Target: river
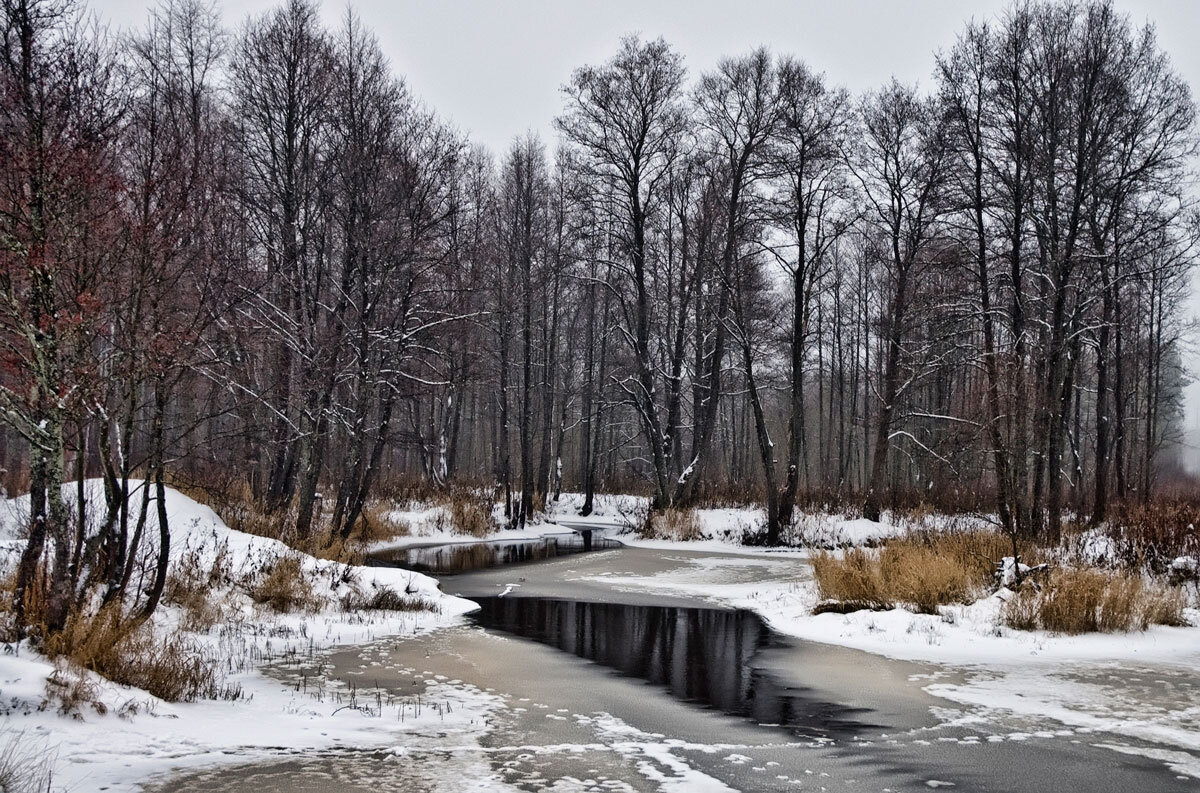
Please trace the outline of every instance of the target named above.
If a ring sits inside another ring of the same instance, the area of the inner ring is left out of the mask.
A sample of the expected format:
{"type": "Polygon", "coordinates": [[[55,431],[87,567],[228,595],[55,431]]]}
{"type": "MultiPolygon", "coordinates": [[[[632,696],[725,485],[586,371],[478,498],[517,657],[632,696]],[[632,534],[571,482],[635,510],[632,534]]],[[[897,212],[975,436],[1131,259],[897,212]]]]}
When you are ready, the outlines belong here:
{"type": "Polygon", "coordinates": [[[720,609],[703,599],[664,594],[627,584],[638,577],[685,572],[697,582],[804,581],[812,575],[807,561],[794,555],[765,557],[619,547],[580,553],[542,555],[534,563],[506,564],[506,553],[476,552],[472,570],[443,578],[443,590],[478,600],[482,608],[466,623],[421,636],[336,651],[314,669],[278,668],[268,672],[292,684],[301,676],[354,681],[363,698],[411,696],[431,683],[470,685],[499,699],[486,731],[469,735],[434,731],[405,737],[403,748],[320,752],[188,774],[151,788],[160,793],[208,793],[293,791],[443,793],[473,790],[568,791],[908,791],[938,789],[1002,791],[1078,790],[1091,792],[1196,790],[1195,780],[1176,775],[1161,762],[1100,747],[1109,738],[1044,720],[962,708],[924,691],[930,681],[953,682],[969,672],[892,660],[831,645],[789,640],[776,634],[749,612],[720,609]]]}

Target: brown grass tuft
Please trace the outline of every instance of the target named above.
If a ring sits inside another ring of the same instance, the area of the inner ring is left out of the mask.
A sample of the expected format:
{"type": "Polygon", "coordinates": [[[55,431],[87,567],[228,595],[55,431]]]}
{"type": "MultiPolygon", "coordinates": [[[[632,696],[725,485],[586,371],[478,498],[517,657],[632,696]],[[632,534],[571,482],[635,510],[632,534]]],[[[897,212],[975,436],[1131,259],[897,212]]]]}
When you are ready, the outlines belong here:
{"type": "Polygon", "coordinates": [[[642,537],[648,539],[660,539],[682,541],[692,541],[702,539],[702,532],[700,523],[694,510],[690,509],[669,508],[658,512],[651,513],[643,523],[641,529],[642,537]]]}
{"type": "Polygon", "coordinates": [[[811,561],[820,596],[825,600],[839,602],[846,610],[863,609],[891,609],[893,601],[886,595],[878,561],[874,554],[861,548],[852,548],[840,556],[825,552],[818,553],[811,561]]]}
{"type": "Polygon", "coordinates": [[[366,544],[392,539],[396,537],[407,536],[411,534],[411,527],[405,520],[393,518],[394,507],[391,502],[374,501],[364,506],[362,516],[351,539],[366,544]]]}
{"type": "Polygon", "coordinates": [[[43,742],[22,732],[5,728],[0,734],[0,791],[7,793],[48,793],[52,789],[55,752],[49,751],[43,742]]]}
{"type": "Polygon", "coordinates": [[[250,595],[253,600],[279,613],[288,613],[298,611],[316,611],[323,605],[313,591],[314,583],[304,571],[301,558],[298,554],[286,553],[276,558],[265,570],[261,578],[250,588],[250,595]]]}
{"type": "Polygon", "coordinates": [[[322,536],[314,536],[305,541],[296,543],[294,547],[298,550],[312,557],[345,565],[361,566],[366,561],[366,547],[362,542],[354,538],[345,540],[340,537],[326,533],[322,536]]]}
{"type": "Polygon", "coordinates": [[[165,701],[192,701],[199,698],[231,698],[238,693],[222,687],[217,678],[215,661],[201,648],[178,633],[159,638],[147,623],[128,617],[114,604],[91,616],[72,614],[62,631],[47,638],[44,649],[48,656],[66,658],[80,667],[91,670],[112,681],[144,690],[165,701]]]}
{"type": "MultiPolygon", "coordinates": [[[[813,558],[814,573],[822,598],[858,608],[885,609],[902,603],[920,613],[937,614],[939,606],[955,603],[969,603],[986,592],[992,583],[996,563],[1011,552],[1010,538],[1000,533],[980,531],[947,532],[918,532],[888,541],[875,552],[854,548],[840,555],[823,552],[813,558]]],[[[1033,548],[1023,548],[1023,558],[1031,559],[1036,555],[1033,548]]]]}
{"type": "Polygon", "coordinates": [[[1008,601],[1005,611],[1005,622],[1011,627],[1024,630],[1040,629],[1073,635],[1091,632],[1124,632],[1145,630],[1150,624],[1186,625],[1183,615],[1185,600],[1181,589],[1145,583],[1138,575],[1087,568],[1071,568],[1052,571],[1041,588],[1025,586],[1008,601]]]}
{"type": "Polygon", "coordinates": [[[405,611],[410,612],[435,610],[435,605],[424,598],[398,592],[390,587],[382,587],[369,594],[357,592],[346,595],[342,600],[342,606],[345,611],[375,610],[390,611],[405,611]]]}
{"type": "Polygon", "coordinates": [[[492,517],[492,506],[490,502],[473,491],[461,488],[454,488],[443,501],[448,510],[452,529],[462,533],[477,537],[486,537],[494,531],[495,527],[492,517]]]}

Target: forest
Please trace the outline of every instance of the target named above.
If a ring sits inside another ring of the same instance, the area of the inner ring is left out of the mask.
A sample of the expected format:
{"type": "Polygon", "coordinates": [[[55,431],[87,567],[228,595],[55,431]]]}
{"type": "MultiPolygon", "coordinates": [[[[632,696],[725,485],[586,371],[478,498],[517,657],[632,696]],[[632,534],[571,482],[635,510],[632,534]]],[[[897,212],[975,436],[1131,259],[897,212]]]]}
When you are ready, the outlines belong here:
{"type": "Polygon", "coordinates": [[[0,456],[6,492],[30,496],[28,535],[16,571],[13,606],[20,612],[41,592],[47,628],[62,627],[73,605],[94,595],[152,613],[163,595],[172,532],[164,492],[175,483],[242,495],[293,540],[331,542],[354,533],[374,497],[401,482],[433,489],[472,487],[494,495],[512,526],[524,526],[563,492],[584,493],[583,515],[599,492],[649,495],[652,510],[753,501],[766,506],[759,542],[776,545],[802,509],[852,510],[871,521],[899,506],[986,514],[1015,537],[1056,540],[1066,524],[1099,525],[1119,511],[1192,492],[1178,461],[1189,283],[1200,234],[1195,198],[1196,110],[1190,89],[1154,36],[1107,2],[1018,2],[994,19],[969,23],[929,59],[930,77],[918,87],[894,81],[855,95],[793,54],[760,49],[691,65],[666,40],[632,36],[613,43],[611,57],[564,74],[554,130],[516,135],[507,151],[490,152],[442,118],[388,63],[376,38],[350,10],[329,27],[312,0],[292,0],[232,26],[205,0],[163,0],[139,29],[119,33],[75,0],[0,0],[0,456]],[[84,480],[102,478],[105,502],[85,511],[84,480]]]}

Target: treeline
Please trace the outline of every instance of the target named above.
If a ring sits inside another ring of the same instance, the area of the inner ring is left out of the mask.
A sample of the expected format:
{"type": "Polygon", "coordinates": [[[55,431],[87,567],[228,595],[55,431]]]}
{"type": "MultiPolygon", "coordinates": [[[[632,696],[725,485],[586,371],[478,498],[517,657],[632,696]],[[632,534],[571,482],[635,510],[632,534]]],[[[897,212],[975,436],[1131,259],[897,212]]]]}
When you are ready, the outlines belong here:
{"type": "MultiPolygon", "coordinates": [[[[799,500],[857,500],[872,519],[889,504],[915,500],[994,511],[1014,533],[1055,537],[1066,514],[1102,521],[1112,501],[1150,500],[1180,418],[1183,305],[1197,238],[1190,166],[1196,147],[1194,101],[1149,28],[1139,29],[1107,2],[1019,3],[989,23],[972,23],[935,58],[928,91],[895,81],[856,97],[793,57],[757,49],[691,75],[666,41],[625,38],[611,59],[567,75],[554,149],[529,132],[493,156],[417,100],[352,12],[330,30],[308,0],[292,0],[231,30],[200,0],[165,0],[138,31],[116,35],[70,0],[0,0],[0,335],[5,469],[32,496],[29,537],[19,571],[18,604],[45,559],[53,624],[82,590],[100,589],[106,601],[124,599],[142,547],[167,548],[171,539],[161,493],[172,473],[245,487],[297,537],[350,535],[378,483],[402,476],[493,485],[517,524],[566,487],[592,495],[601,488],[649,491],[657,508],[692,505],[716,492],[758,493],[767,505],[766,541],[777,542],[799,500]],[[94,475],[106,481],[106,500],[93,519],[61,497],[62,484],[94,475]],[[139,483],[159,494],[132,515],[124,494],[139,483]]],[[[147,614],[161,596],[166,553],[156,553],[154,583],[143,591],[147,614]]]]}

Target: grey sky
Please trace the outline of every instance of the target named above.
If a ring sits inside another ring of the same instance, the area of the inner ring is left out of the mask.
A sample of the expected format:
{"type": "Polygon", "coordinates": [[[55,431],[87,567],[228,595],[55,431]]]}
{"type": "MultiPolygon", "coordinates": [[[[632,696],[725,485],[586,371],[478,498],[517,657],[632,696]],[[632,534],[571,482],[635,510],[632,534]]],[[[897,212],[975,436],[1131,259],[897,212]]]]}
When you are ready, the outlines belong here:
{"type": "MultiPolygon", "coordinates": [[[[967,18],[992,16],[1010,4],[1005,0],[764,0],[760,2],[611,0],[570,2],[546,0],[443,0],[353,0],[350,4],[379,38],[382,48],[418,95],[494,151],[504,150],[513,136],[531,128],[552,140],[551,121],[561,105],[558,89],[576,66],[605,59],[614,52],[619,36],[632,32],[664,37],[683,54],[692,73],[710,68],[721,55],[739,53],[764,43],[774,51],[795,54],[839,84],[857,92],[878,85],[891,77],[929,84],[935,50],[949,46],[967,18]]],[[[1156,22],[1162,44],[1194,86],[1200,83],[1200,52],[1195,46],[1200,23],[1200,4],[1189,0],[1119,0],[1117,5],[1138,19],[1156,22]]],[[[91,0],[88,5],[116,27],[140,26],[156,0],[91,0]]],[[[221,4],[230,27],[275,5],[274,0],[227,1],[221,4]]],[[[329,24],[336,24],[348,5],[340,0],[325,0],[321,10],[329,24]]]]}
{"type": "MultiPolygon", "coordinates": [[[[562,105],[558,89],[576,66],[604,60],[614,52],[620,36],[636,31],[648,37],[663,36],[684,55],[692,74],[712,67],[720,57],[764,45],[778,53],[792,53],[826,74],[831,82],[859,92],[879,85],[894,75],[903,81],[930,85],[935,52],[951,45],[967,19],[992,17],[1009,5],[1009,0],[679,0],[559,0],[352,0],[349,4],[376,35],[398,73],[404,75],[415,94],[496,153],[505,150],[512,138],[530,128],[553,142],[552,120],[562,105]]],[[[1200,3],[1193,0],[1115,0],[1137,22],[1154,22],[1161,44],[1196,91],[1200,88],[1200,3]]],[[[87,5],[115,27],[140,26],[156,0],[90,0],[87,5]]],[[[221,4],[229,27],[276,4],[276,0],[227,0],[221,4]]],[[[1200,439],[1200,385],[1188,389],[1187,424],[1200,439]]],[[[324,0],[321,11],[329,25],[336,25],[348,6],[344,0],[324,0]]],[[[1200,371],[1200,357],[1194,350],[1185,357],[1193,374],[1200,371]]],[[[1191,315],[1200,314],[1200,290],[1194,290],[1191,315]]]]}

